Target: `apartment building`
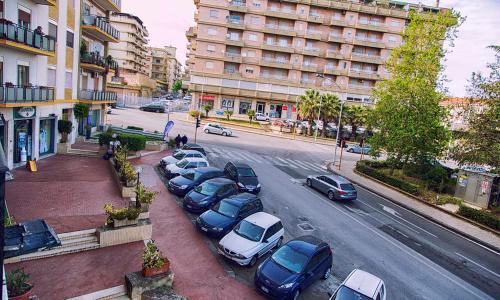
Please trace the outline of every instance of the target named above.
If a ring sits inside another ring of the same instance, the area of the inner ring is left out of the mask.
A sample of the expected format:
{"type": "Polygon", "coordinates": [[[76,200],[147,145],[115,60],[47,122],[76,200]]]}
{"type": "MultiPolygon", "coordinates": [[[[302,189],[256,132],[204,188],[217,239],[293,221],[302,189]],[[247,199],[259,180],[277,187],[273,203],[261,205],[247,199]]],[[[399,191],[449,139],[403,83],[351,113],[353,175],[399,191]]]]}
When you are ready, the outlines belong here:
{"type": "Polygon", "coordinates": [[[85,131],[85,125],[90,125],[95,132],[98,125],[105,123],[106,111],[106,106],[116,102],[117,98],[116,92],[107,90],[107,75],[114,76],[118,73],[118,64],[109,53],[109,45],[120,41],[120,32],[110,24],[110,14],[121,10],[121,4],[120,0],[83,0],[82,5],[81,40],[79,45],[80,61],[79,86],[79,102],[90,105],[90,117],[86,120],[79,120],[78,125],[78,132],[83,135],[85,131]]]}
{"type": "Polygon", "coordinates": [[[296,118],[298,98],[309,88],[335,93],[347,103],[372,104],[371,92],[376,82],[390,77],[383,65],[392,50],[402,43],[402,32],[406,25],[409,9],[440,11],[436,7],[417,6],[398,1],[342,0],[231,0],[194,0],[198,10],[195,14],[196,26],[188,30],[186,35],[190,43],[187,64],[190,74],[190,88],[194,95],[192,108],[197,109],[208,103],[214,107],[213,113],[218,114],[227,109],[232,110],[236,116],[244,116],[249,109],[277,118],[296,118]]]}
{"type": "MultiPolygon", "coordinates": [[[[75,124],[72,109],[78,98],[77,88],[78,84],[78,68],[79,50],[74,48],[79,42],[80,2],[72,0],[0,0],[0,141],[6,155],[9,168],[21,166],[31,159],[41,159],[56,152],[60,138],[57,129],[57,121],[61,119],[71,120],[75,124]]],[[[74,141],[76,133],[70,134],[70,142],[74,141]]]]}
{"type": "Polygon", "coordinates": [[[157,92],[160,94],[164,94],[172,91],[172,88],[176,80],[180,79],[181,71],[181,65],[178,61],[176,57],[176,47],[168,46],[162,48],[152,47],[149,48],[149,53],[148,60],[151,64],[150,69],[150,75],[152,79],[156,80],[157,84],[157,92]]]}
{"type": "Polygon", "coordinates": [[[111,25],[120,32],[120,39],[119,43],[110,44],[109,53],[119,65],[120,72],[119,76],[108,76],[108,82],[109,90],[117,93],[119,101],[125,99],[128,101],[133,101],[138,98],[151,97],[153,92],[156,88],[156,81],[150,78],[149,63],[147,58],[148,52],[147,43],[148,31],[140,18],[131,14],[125,13],[113,12],[111,15],[111,25]]]}

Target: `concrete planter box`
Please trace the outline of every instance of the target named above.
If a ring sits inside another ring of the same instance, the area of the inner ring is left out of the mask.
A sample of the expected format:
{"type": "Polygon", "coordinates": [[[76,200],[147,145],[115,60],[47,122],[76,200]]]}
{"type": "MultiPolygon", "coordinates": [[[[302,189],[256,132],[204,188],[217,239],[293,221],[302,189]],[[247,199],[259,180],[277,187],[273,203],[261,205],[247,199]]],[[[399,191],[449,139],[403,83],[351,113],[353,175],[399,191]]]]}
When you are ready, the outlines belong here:
{"type": "Polygon", "coordinates": [[[290,133],[292,132],[292,128],[277,126],[270,126],[271,130],[275,133],[290,133]]]}
{"type": "Polygon", "coordinates": [[[139,220],[148,219],[149,219],[150,214],[148,213],[150,212],[144,212],[140,213],[140,214],[138,218],[139,220]]]}
{"type": "MultiPolygon", "coordinates": [[[[128,297],[133,300],[141,300],[143,293],[149,292],[159,288],[172,288],[174,279],[174,275],[173,271],[169,268],[168,272],[152,277],[144,277],[141,272],[136,272],[125,275],[125,284],[127,292],[128,297]]],[[[169,299],[167,298],[161,298],[164,299],[169,299]]]]}
{"type": "Polygon", "coordinates": [[[138,223],[135,225],[131,225],[123,227],[116,228],[112,228],[104,226],[97,228],[96,233],[99,243],[101,247],[105,247],[123,244],[152,239],[152,225],[149,219],[144,220],[138,220],[138,223]]]}
{"type": "Polygon", "coordinates": [[[145,150],[150,151],[165,151],[168,147],[168,145],[167,144],[163,142],[151,141],[147,141],[146,144],[145,150]]]}
{"type": "Polygon", "coordinates": [[[125,227],[123,226],[137,225],[138,223],[138,219],[130,220],[126,219],[122,220],[119,220],[113,219],[113,227],[116,228],[125,227]]]}
{"type": "Polygon", "coordinates": [[[69,149],[71,148],[69,143],[58,143],[57,146],[57,153],[60,154],[67,154],[69,149]]]}
{"type": "Polygon", "coordinates": [[[124,198],[128,198],[135,197],[135,183],[131,186],[129,187],[123,184],[123,183],[120,177],[115,168],[113,159],[109,159],[110,168],[111,168],[114,180],[117,185],[121,195],[124,198]]]}

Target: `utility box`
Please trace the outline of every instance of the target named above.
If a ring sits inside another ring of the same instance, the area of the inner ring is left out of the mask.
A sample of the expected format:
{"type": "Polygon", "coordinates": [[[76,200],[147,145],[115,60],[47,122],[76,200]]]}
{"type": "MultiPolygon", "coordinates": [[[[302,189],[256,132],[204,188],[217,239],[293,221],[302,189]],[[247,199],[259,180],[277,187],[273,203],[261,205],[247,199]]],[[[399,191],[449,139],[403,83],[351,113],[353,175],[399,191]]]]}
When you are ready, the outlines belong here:
{"type": "Polygon", "coordinates": [[[464,170],[459,170],[455,192],[455,197],[459,198],[470,204],[483,208],[488,209],[499,206],[500,204],[499,192],[500,176],[497,174],[464,170]]]}

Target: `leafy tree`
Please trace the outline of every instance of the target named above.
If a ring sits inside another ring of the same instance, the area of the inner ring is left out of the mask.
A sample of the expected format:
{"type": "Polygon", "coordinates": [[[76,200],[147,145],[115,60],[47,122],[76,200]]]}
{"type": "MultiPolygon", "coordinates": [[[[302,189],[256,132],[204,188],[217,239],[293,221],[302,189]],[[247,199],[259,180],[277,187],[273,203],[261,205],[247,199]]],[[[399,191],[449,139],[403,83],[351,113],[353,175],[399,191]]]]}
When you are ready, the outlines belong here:
{"type": "Polygon", "coordinates": [[[492,167],[494,172],[500,173],[500,46],[490,46],[496,53],[495,57],[496,62],[488,64],[489,74],[473,73],[470,82],[468,89],[469,99],[467,110],[472,112],[468,122],[468,129],[458,134],[459,139],[456,146],[452,149],[451,156],[454,159],[461,165],[468,164],[487,165],[492,167]],[[483,109],[472,109],[479,106],[483,109]]]}
{"type": "Polygon", "coordinates": [[[384,81],[378,82],[373,92],[373,97],[376,102],[375,108],[370,121],[378,129],[369,141],[375,155],[385,149],[393,171],[396,166],[403,166],[409,163],[421,163],[440,155],[447,145],[451,135],[443,122],[447,115],[446,110],[439,103],[445,98],[444,93],[438,90],[442,87],[442,79],[440,75],[442,71],[442,60],[445,54],[442,44],[444,39],[453,40],[460,18],[459,14],[453,11],[448,11],[436,14],[430,13],[410,12],[409,23],[403,34],[405,43],[392,51],[391,55],[386,64],[386,68],[391,74],[391,79],[384,81]]]}
{"type": "Polygon", "coordinates": [[[256,111],[252,109],[248,109],[250,110],[247,110],[247,115],[249,118],[250,124],[252,123],[252,119],[255,117],[256,113],[256,111]]]}
{"type": "Polygon", "coordinates": [[[225,116],[226,114],[227,120],[230,120],[230,118],[233,114],[234,112],[231,110],[226,109],[224,112],[225,116]]]}
{"type": "Polygon", "coordinates": [[[191,116],[191,117],[196,118],[200,117],[201,113],[200,111],[196,110],[192,110],[187,113],[191,116]]]}
{"type": "Polygon", "coordinates": [[[305,95],[300,96],[300,100],[298,104],[298,112],[301,117],[308,120],[309,122],[308,134],[312,135],[312,120],[317,119],[319,110],[320,96],[321,98],[319,91],[310,89],[305,92],[305,95]]]}
{"type": "Polygon", "coordinates": [[[327,123],[338,119],[341,103],[339,97],[335,94],[328,93],[321,95],[321,108],[320,119],[322,120],[323,124],[322,136],[325,137],[326,135],[326,125],[327,123]]]}
{"type": "Polygon", "coordinates": [[[206,118],[208,118],[208,114],[210,110],[211,111],[213,107],[212,106],[211,104],[207,104],[203,105],[203,110],[204,110],[206,114],[205,113],[206,118]]]}
{"type": "Polygon", "coordinates": [[[176,92],[182,88],[182,81],[180,80],[176,80],[173,85],[172,87],[172,91],[175,93],[176,92]]]}
{"type": "Polygon", "coordinates": [[[351,136],[356,139],[356,132],[358,128],[366,124],[367,120],[368,112],[368,110],[366,106],[354,105],[350,106],[347,106],[344,111],[344,116],[343,116],[347,124],[348,124],[352,127],[351,130],[351,136]]]}

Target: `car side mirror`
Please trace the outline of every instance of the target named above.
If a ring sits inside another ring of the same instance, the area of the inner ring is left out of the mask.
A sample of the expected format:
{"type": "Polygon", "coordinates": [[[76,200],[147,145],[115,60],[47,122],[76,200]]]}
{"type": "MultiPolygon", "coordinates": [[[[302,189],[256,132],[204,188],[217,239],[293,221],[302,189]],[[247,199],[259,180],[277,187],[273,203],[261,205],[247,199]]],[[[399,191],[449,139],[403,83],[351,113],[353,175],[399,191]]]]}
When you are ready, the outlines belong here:
{"type": "Polygon", "coordinates": [[[267,239],[265,239],[264,238],[263,243],[269,243],[269,240],[267,239]]]}

